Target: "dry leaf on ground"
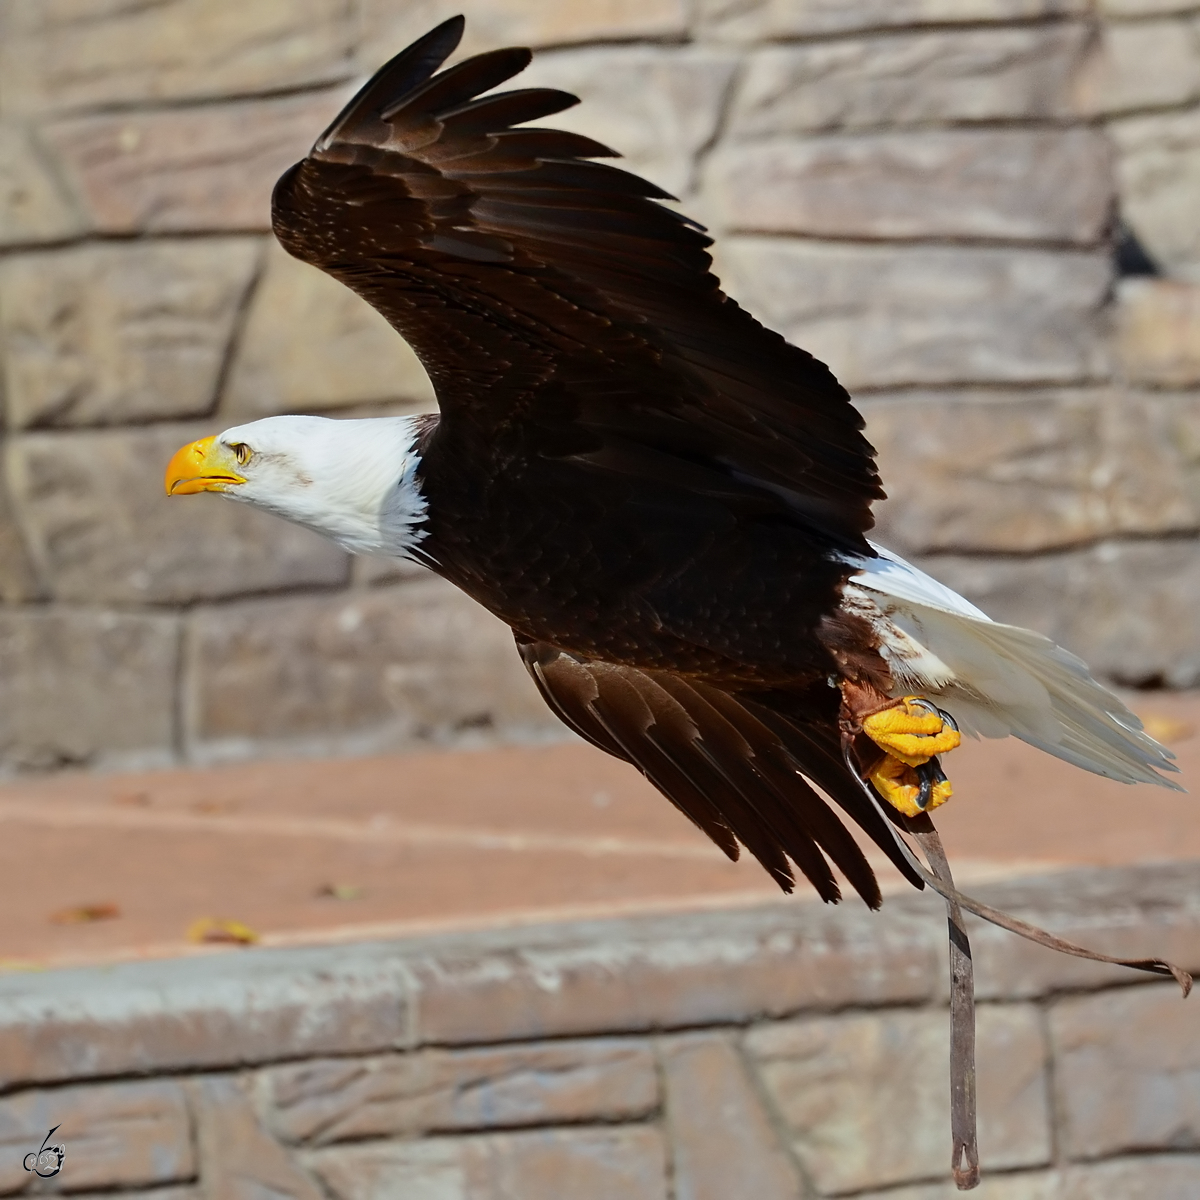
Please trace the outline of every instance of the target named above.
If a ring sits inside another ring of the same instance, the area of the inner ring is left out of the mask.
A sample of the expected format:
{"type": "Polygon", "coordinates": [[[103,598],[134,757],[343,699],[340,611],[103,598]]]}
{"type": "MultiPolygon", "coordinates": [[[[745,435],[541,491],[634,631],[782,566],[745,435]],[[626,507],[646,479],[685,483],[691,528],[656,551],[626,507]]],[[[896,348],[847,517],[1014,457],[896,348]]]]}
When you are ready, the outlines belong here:
{"type": "Polygon", "coordinates": [[[51,923],[63,925],[87,923],[118,918],[122,915],[119,906],[110,902],[102,902],[71,907],[58,910],[50,915],[49,919],[51,923]]]}
{"type": "Polygon", "coordinates": [[[187,940],[194,943],[254,944],[260,939],[257,932],[244,923],[233,919],[202,917],[191,923],[187,931],[187,940]]]}

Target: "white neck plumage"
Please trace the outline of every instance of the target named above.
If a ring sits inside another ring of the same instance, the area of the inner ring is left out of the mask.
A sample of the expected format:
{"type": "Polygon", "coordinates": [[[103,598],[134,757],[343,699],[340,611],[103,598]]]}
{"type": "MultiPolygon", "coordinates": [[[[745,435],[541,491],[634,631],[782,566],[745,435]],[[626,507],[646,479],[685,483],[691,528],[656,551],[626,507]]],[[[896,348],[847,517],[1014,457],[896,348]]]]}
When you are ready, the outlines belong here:
{"type": "Polygon", "coordinates": [[[225,490],[225,495],[251,504],[327,536],[352,552],[409,558],[423,537],[427,506],[417,474],[420,458],[415,448],[419,427],[418,419],[408,416],[351,420],[338,420],[308,416],[271,417],[224,431],[218,439],[229,446],[244,445],[251,451],[242,482],[225,490]]]}

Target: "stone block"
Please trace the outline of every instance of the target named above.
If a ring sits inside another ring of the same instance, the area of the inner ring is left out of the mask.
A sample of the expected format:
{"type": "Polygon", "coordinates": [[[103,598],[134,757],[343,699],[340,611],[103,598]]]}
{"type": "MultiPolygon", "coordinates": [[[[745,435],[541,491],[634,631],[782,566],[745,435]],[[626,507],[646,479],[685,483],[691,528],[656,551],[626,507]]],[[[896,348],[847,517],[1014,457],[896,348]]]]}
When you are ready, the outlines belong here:
{"type": "Polygon", "coordinates": [[[10,769],[83,766],[126,761],[132,765],[163,764],[173,757],[175,731],[173,714],[179,643],[178,619],[173,616],[39,608],[0,610],[0,762],[10,769]]]}
{"type": "Polygon", "coordinates": [[[63,171],[96,229],[111,233],[269,230],[271,193],[278,176],[307,153],[313,141],[346,101],[347,88],[333,91],[151,111],[134,111],[61,120],[45,128],[45,137],[58,156],[63,171]]]}
{"type": "Polygon", "coordinates": [[[386,1197],[438,1200],[493,1200],[510,1197],[528,1200],[667,1200],[666,1162],[661,1137],[654,1128],[629,1127],[538,1131],[465,1138],[446,1138],[334,1148],[310,1153],[304,1158],[335,1200],[382,1200],[386,1197]]]}
{"type": "Polygon", "coordinates": [[[221,414],[240,420],[280,413],[320,411],[347,406],[399,400],[426,411],[436,406],[432,386],[415,354],[379,313],[335,279],[289,255],[273,239],[268,246],[265,270],[256,287],[226,386],[221,414]]]}
{"type": "Polygon", "coordinates": [[[52,241],[75,236],[85,231],[86,223],[52,172],[29,131],[10,121],[0,122],[0,247],[52,241]]]}
{"type": "Polygon", "coordinates": [[[355,30],[353,5],[346,0],[256,0],[251,5],[234,0],[175,0],[147,5],[91,0],[6,0],[5,48],[0,53],[0,102],[7,111],[46,111],[246,94],[310,86],[344,77],[350,72],[355,30]]]}
{"type": "Polygon", "coordinates": [[[411,975],[395,942],[293,949],[248,949],[183,958],[137,961],[35,974],[0,973],[0,1085],[9,1090],[19,1083],[59,1082],[83,1078],[221,1069],[310,1056],[375,1053],[411,1043],[411,975]]]}
{"type": "Polygon", "coordinates": [[[692,1027],[859,1004],[916,1003],[936,995],[945,941],[928,905],[876,915],[859,906],[833,912],[814,901],[767,906],[760,910],[583,925],[539,938],[526,937],[520,945],[467,942],[413,957],[412,967],[418,988],[417,1028],[419,1041],[443,1044],[692,1027]]]}
{"type": "Polygon", "coordinates": [[[1104,234],[1113,199],[1108,143],[1101,133],[1088,128],[1051,130],[941,130],[757,140],[724,144],[710,158],[706,175],[709,198],[719,222],[729,229],[761,233],[790,233],[821,237],[891,239],[944,237],[1094,243],[1104,234]]]}
{"type": "MultiPolygon", "coordinates": [[[[996,1175],[989,1168],[985,1157],[981,1164],[981,1181],[971,1200],[1064,1200],[1064,1172],[1053,1170],[996,1175]]],[[[947,1170],[945,1183],[931,1183],[856,1194],[855,1200],[955,1200],[962,1195],[950,1180],[947,1170]]]]}
{"type": "Polygon", "coordinates": [[[1112,280],[1108,255],[974,247],[922,246],[860,246],[738,237],[719,245],[719,262],[731,293],[760,319],[830,365],[844,384],[851,389],[923,384],[1076,382],[1104,376],[1108,372],[1099,318],[1112,280]]]}
{"type": "Polygon", "coordinates": [[[1197,1036],[1197,1017],[1191,1005],[1184,1004],[1174,983],[1108,991],[1097,995],[1063,1000],[1051,1009],[1050,1028],[1055,1057],[1055,1088],[1061,1146],[1070,1159],[1095,1159],[1129,1151],[1200,1149],[1200,1040],[1197,1036]]]}
{"type": "Polygon", "coordinates": [[[1168,274],[1200,283],[1200,224],[1195,220],[1196,197],[1200,192],[1200,108],[1187,111],[1115,120],[1108,127],[1116,147],[1116,163],[1122,214],[1152,259],[1168,274]]]}
{"type": "Polygon", "coordinates": [[[235,747],[245,739],[280,741],[303,737],[310,752],[314,745],[348,745],[345,738],[363,738],[372,746],[399,745],[466,734],[553,727],[554,720],[521,665],[508,628],[442,579],[429,578],[395,587],[334,596],[261,601],[199,611],[194,618],[189,671],[190,736],[196,745],[235,747]]]}
{"type": "Polygon", "coordinates": [[[283,1148],[260,1125],[242,1081],[234,1077],[220,1076],[195,1079],[190,1086],[197,1126],[197,1142],[201,1166],[203,1200],[261,1200],[265,1196],[283,1200],[322,1200],[322,1194],[314,1180],[295,1164],[283,1148]]]}
{"type": "MultiPolygon", "coordinates": [[[[949,1150],[948,1015],[944,1012],[891,1011],[814,1019],[759,1027],[747,1033],[746,1044],[768,1094],[793,1136],[793,1148],[820,1193],[864,1190],[936,1177],[945,1173],[949,1150]]],[[[1050,1115],[1047,1104],[1046,1050],[1036,1009],[1031,1006],[983,1006],[977,1013],[981,1156],[997,1170],[1046,1165],[1051,1157],[1050,1115]]]]}
{"type": "Polygon", "coordinates": [[[1099,49],[1080,78],[1078,96],[1080,111],[1105,115],[1176,106],[1193,103],[1200,97],[1200,17],[1179,14],[1160,19],[1132,22],[1111,21],[1103,23],[1099,49]]]}
{"type": "Polygon", "coordinates": [[[1070,23],[1045,26],[908,33],[766,47],[751,53],[729,117],[728,134],[732,139],[938,122],[1069,118],[1077,113],[1076,83],[1091,58],[1091,38],[1086,25],[1070,23]]]}
{"type": "Polygon", "coordinates": [[[1070,546],[1116,534],[1157,534],[1193,531],[1200,523],[1200,493],[1193,492],[1186,452],[1180,452],[1177,405],[1159,397],[1090,391],[1016,393],[909,393],[860,401],[890,498],[877,509],[878,540],[904,554],[978,550],[1028,552],[1070,546]]]}
{"type": "Polygon", "coordinates": [[[203,1192],[198,1186],[179,1185],[160,1188],[140,1189],[130,1193],[114,1193],[110,1192],[94,1193],[71,1193],[73,1200],[143,1200],[204,1200],[203,1192]]]}
{"type": "Polygon", "coordinates": [[[968,24],[1084,14],[1088,11],[1088,0],[859,0],[851,5],[843,0],[698,0],[698,20],[703,31],[739,41],[818,35],[929,24],[941,25],[968,24]]]}
{"type": "Polygon", "coordinates": [[[39,598],[44,592],[11,502],[6,469],[0,455],[0,602],[7,604],[39,598]]]}
{"type": "Polygon", "coordinates": [[[259,246],[248,238],[91,245],[12,258],[0,266],[0,336],[4,343],[4,378],[9,427],[116,423],[201,416],[212,408],[237,313],[255,267],[259,246]]]}
{"type": "MultiPolygon", "coordinates": [[[[1195,1200],[1197,1179],[1200,1175],[1200,1155],[1146,1156],[1100,1164],[1068,1166],[1061,1169],[998,1175],[991,1173],[985,1160],[981,1184],[975,1195],[978,1200],[1195,1200]]],[[[855,1200],[954,1200],[961,1195],[948,1180],[945,1184],[933,1184],[860,1194],[855,1200]]]]}
{"type": "Polygon", "coordinates": [[[673,195],[686,195],[693,187],[696,155],[714,139],[736,64],[733,54],[703,48],[681,47],[610,47],[575,50],[539,55],[521,78],[522,85],[555,87],[579,95],[582,104],[554,117],[552,125],[587,135],[625,156],[617,165],[651,179],[673,195]]]}
{"type": "Polygon", "coordinates": [[[340,584],[347,578],[347,556],[331,542],[297,526],[214,495],[167,499],[162,490],[162,471],[174,450],[212,428],[170,424],[107,431],[27,434],[9,440],[5,449],[13,498],[35,562],[52,595],[65,600],[175,603],[286,587],[340,584]]]}
{"type": "Polygon", "coordinates": [[[734,1196],[752,1197],[756,1200],[798,1200],[805,1194],[795,1168],[782,1144],[739,1052],[728,1037],[717,1034],[694,1034],[663,1040],[660,1051],[666,1094],[666,1123],[672,1151],[674,1200],[727,1200],[734,1196]]]}
{"type": "Polygon", "coordinates": [[[1154,386],[1183,387],[1200,384],[1200,285],[1143,276],[1119,280],[1116,309],[1117,345],[1121,372],[1130,381],[1154,386]]]}
{"type": "Polygon", "coordinates": [[[25,1153],[36,1150],[52,1127],[58,1125],[67,1150],[66,1166],[60,1175],[40,1185],[38,1191],[77,1191],[160,1185],[196,1178],[196,1164],[187,1109],[182,1087],[174,1081],[146,1081],[17,1093],[0,1100],[0,1195],[26,1191],[31,1178],[21,1165],[25,1153]]]}
{"type": "Polygon", "coordinates": [[[390,0],[362,0],[363,17],[362,68],[369,71],[439,22],[460,13],[466,16],[466,29],[459,53],[476,53],[511,45],[532,46],[559,46],[596,40],[617,41],[656,38],[682,38],[688,30],[688,0],[591,0],[587,3],[547,3],[543,0],[413,0],[399,7],[390,0]]]}
{"type": "MultiPolygon", "coordinates": [[[[1194,862],[1183,861],[1135,867],[1076,868],[1034,876],[1017,877],[968,890],[985,902],[1073,942],[1111,955],[1138,958],[1154,953],[1200,974],[1200,895],[1196,894],[1194,862]]],[[[1120,966],[1094,962],[1050,950],[968,915],[967,924],[974,953],[977,998],[981,1001],[1043,998],[1066,992],[1096,991],[1105,987],[1126,987],[1152,978],[1120,966]]],[[[1153,810],[1155,795],[1146,793],[1147,812],[1153,810]]]]}
{"type": "Polygon", "coordinates": [[[1194,1200],[1200,1175],[1200,1155],[1174,1154],[1170,1155],[1150,1155],[1087,1166],[1069,1167],[1063,1171],[1063,1191],[1053,1195],[1053,1200],[1194,1200]]]}
{"type": "Polygon", "coordinates": [[[1107,17],[1123,17],[1134,18],[1177,13],[1195,7],[1194,0],[1098,0],[1097,4],[1098,12],[1107,17]]]}
{"type": "Polygon", "coordinates": [[[1200,543],[1191,538],[1158,542],[1116,541],[1032,559],[937,556],[921,561],[924,568],[999,620],[1035,629],[1082,657],[1097,676],[1131,686],[1194,687],[1200,685],[1200,618],[1192,598],[1200,592],[1200,543]]]}
{"type": "Polygon", "coordinates": [[[273,1129],[287,1141],[320,1145],[364,1138],[548,1124],[621,1121],[648,1116],[660,1103],[655,1062],[647,1044],[632,1041],[592,1040],[457,1051],[435,1049],[377,1058],[320,1060],[266,1071],[262,1081],[273,1129]]]}

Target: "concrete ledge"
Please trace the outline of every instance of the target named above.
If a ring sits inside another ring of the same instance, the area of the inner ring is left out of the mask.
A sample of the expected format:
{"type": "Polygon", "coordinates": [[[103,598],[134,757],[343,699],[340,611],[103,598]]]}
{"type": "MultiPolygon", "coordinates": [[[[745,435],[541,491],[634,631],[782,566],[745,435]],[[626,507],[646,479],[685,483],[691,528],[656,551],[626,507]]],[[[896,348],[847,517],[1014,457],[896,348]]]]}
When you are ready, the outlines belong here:
{"type": "MultiPolygon", "coordinates": [[[[220,952],[193,958],[0,976],[0,1079],[5,1085],[213,1068],[435,1044],[448,1045],[730,1024],[852,1007],[940,1003],[944,992],[944,935],[939,900],[917,893],[889,898],[877,914],[852,901],[835,909],[804,899],[742,910],[581,922],[350,945],[220,952]]],[[[1080,869],[979,888],[980,897],[1094,947],[1125,953],[1169,955],[1187,967],[1200,968],[1200,863],[1174,863],[1155,866],[1080,869]]],[[[1053,953],[976,922],[974,939],[982,999],[1033,999],[1064,991],[1137,983],[1138,975],[1053,953]]]]}
{"type": "MultiPolygon", "coordinates": [[[[796,900],[747,908],[554,924],[346,945],[217,952],[190,958],[0,976],[0,1196],[26,1189],[20,1159],[57,1123],[70,1149],[61,1190],[164,1200],[272,1196],[304,1200],[365,1200],[394,1195],[483,1200],[502,1194],[529,1200],[722,1200],[874,1195],[929,1200],[950,1197],[944,918],[937,898],[910,893],[889,898],[882,913],[796,900]]],[[[977,925],[974,942],[982,989],[978,1040],[981,1152],[993,1195],[1019,1200],[1192,1197],[1200,1153],[1198,1016],[1171,983],[1060,956],[977,925]]],[[[1082,869],[1018,878],[977,889],[984,898],[1097,948],[1168,955],[1200,968],[1200,862],[1082,869]]]]}

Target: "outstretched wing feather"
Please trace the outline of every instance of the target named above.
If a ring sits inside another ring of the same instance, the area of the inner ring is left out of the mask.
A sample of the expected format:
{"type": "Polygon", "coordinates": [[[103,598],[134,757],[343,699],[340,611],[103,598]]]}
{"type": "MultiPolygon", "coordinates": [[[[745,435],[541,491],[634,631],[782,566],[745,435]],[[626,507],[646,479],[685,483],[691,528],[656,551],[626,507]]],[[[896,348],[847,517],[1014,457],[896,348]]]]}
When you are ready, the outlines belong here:
{"type": "Polygon", "coordinates": [[[287,250],[340,278],[374,304],[413,345],[435,382],[445,426],[468,419],[473,429],[506,428],[517,412],[531,447],[556,421],[586,423],[588,395],[597,394],[637,414],[672,413],[685,417],[687,446],[656,443],[660,450],[714,463],[744,491],[758,491],[832,543],[851,552],[869,553],[861,534],[871,525],[870,504],[880,493],[871,450],[849,398],[822,364],[761,326],[724,296],[710,269],[709,239],[695,223],[656,202],[668,193],[634,175],[593,159],[613,152],[581,135],[520,126],[574,103],[567,93],[532,88],[482,95],[517,73],[529,59],[527,50],[497,50],[432,73],[455,46],[462,26],[452,20],[388,63],[345,108],[307,158],[281,178],[274,199],[275,230],[287,250]],[[558,395],[565,377],[580,405],[528,403],[532,381],[558,395]],[[509,380],[494,368],[518,354],[529,370],[509,380]],[[484,274],[455,273],[457,264],[482,268],[484,274]],[[468,322],[472,336],[456,337],[468,322]]]}

